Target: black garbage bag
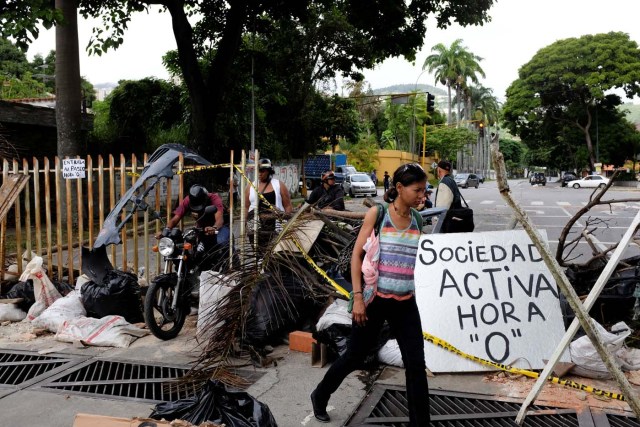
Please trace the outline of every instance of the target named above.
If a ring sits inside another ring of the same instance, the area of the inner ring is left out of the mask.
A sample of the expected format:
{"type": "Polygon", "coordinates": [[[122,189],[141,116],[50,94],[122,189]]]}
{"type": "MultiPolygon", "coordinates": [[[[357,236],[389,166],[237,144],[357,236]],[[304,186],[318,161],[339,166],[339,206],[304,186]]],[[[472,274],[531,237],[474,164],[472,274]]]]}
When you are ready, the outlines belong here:
{"type": "Polygon", "coordinates": [[[312,318],[320,309],[297,278],[288,275],[281,277],[282,286],[278,285],[272,277],[268,276],[254,288],[251,298],[250,312],[246,324],[244,339],[244,343],[256,347],[261,347],[271,343],[273,339],[282,334],[296,329],[307,317],[312,318]]]}
{"type": "MultiPolygon", "coordinates": [[[[5,295],[0,296],[0,299],[7,299],[22,298],[21,302],[17,303],[17,307],[26,312],[28,312],[30,308],[35,302],[35,298],[33,284],[33,280],[29,279],[24,282],[16,282],[5,295]]],[[[74,289],[68,283],[56,281],[52,282],[54,286],[62,296],[68,295],[67,294],[74,289]]]]}
{"type": "Polygon", "coordinates": [[[35,303],[35,298],[33,285],[33,281],[30,279],[24,282],[18,282],[13,285],[6,294],[0,298],[7,299],[22,298],[21,302],[17,303],[17,307],[26,312],[28,312],[30,307],[35,303]]]}
{"type": "Polygon", "coordinates": [[[229,389],[222,383],[216,380],[209,380],[203,387],[197,395],[177,401],[158,403],[149,417],[159,420],[164,418],[169,421],[180,419],[198,425],[206,421],[218,424],[223,424],[229,427],[277,427],[277,423],[267,405],[260,402],[246,392],[229,389]]]}
{"type": "MultiPolygon", "coordinates": [[[[351,325],[335,323],[320,331],[315,331],[312,335],[318,342],[326,345],[329,350],[330,358],[336,358],[343,355],[346,351],[349,338],[351,334],[351,325]]],[[[390,339],[394,338],[391,332],[389,325],[385,322],[378,335],[376,343],[370,350],[362,362],[362,368],[367,369],[374,368],[378,363],[378,352],[386,343],[390,339]]]]}
{"type": "Polygon", "coordinates": [[[142,309],[141,289],[137,281],[137,277],[133,274],[117,270],[111,270],[104,276],[104,283],[97,283],[90,281],[82,285],[81,290],[82,302],[86,310],[89,317],[101,318],[110,315],[121,315],[128,323],[138,323],[144,321],[142,309]]]}

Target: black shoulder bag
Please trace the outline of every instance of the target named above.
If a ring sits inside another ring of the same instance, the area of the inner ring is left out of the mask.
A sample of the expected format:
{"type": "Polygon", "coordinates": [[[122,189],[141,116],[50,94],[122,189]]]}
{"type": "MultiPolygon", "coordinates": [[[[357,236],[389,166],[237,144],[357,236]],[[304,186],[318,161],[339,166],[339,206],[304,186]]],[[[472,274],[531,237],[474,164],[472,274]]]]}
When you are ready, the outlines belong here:
{"type": "Polygon", "coordinates": [[[439,233],[452,233],[473,232],[475,227],[473,216],[473,210],[469,206],[457,187],[457,184],[448,182],[450,181],[443,178],[442,182],[450,188],[454,195],[454,201],[447,212],[439,233]],[[460,199],[463,201],[466,207],[461,206],[460,199]],[[456,204],[456,198],[458,199],[456,204]]]}

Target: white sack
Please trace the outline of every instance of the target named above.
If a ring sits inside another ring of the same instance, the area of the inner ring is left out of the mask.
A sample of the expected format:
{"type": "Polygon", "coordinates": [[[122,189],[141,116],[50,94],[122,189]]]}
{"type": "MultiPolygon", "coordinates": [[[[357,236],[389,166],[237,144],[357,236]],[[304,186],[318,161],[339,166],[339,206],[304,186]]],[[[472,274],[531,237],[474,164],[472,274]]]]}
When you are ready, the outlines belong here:
{"type": "Polygon", "coordinates": [[[15,304],[11,303],[5,303],[7,304],[0,303],[0,321],[5,321],[18,322],[23,320],[26,318],[27,314],[15,304]]]}
{"type": "Polygon", "coordinates": [[[74,290],[64,297],[58,299],[49,307],[44,310],[32,323],[37,327],[45,328],[54,333],[57,333],[59,329],[65,321],[70,321],[77,318],[86,316],[86,311],[82,303],[80,291],[74,290]]]}
{"type": "Polygon", "coordinates": [[[127,322],[122,316],[112,315],[99,319],[87,317],[82,317],[64,322],[58,331],[55,338],[60,341],[67,342],[75,342],[79,341],[86,345],[99,346],[109,346],[126,348],[137,338],[148,334],[150,332],[136,327],[127,322]]]}
{"type": "Polygon", "coordinates": [[[402,358],[398,343],[396,339],[390,339],[382,346],[378,352],[378,357],[379,361],[388,365],[396,366],[402,368],[404,367],[402,358]]]}
{"type": "Polygon", "coordinates": [[[348,302],[341,299],[336,299],[325,311],[316,324],[316,330],[321,331],[329,327],[333,324],[352,325],[352,315],[347,311],[348,302]]]}
{"type": "Polygon", "coordinates": [[[197,326],[196,336],[198,340],[207,340],[214,332],[218,325],[211,325],[211,318],[213,310],[217,307],[218,302],[236,285],[236,282],[223,274],[216,271],[205,271],[200,274],[199,297],[199,302],[197,326]]]}
{"type": "Polygon", "coordinates": [[[48,277],[42,266],[43,261],[42,257],[34,257],[27,265],[23,273],[20,278],[20,281],[25,282],[32,279],[34,290],[35,302],[30,308],[27,315],[27,320],[31,321],[37,317],[56,300],[62,297],[48,277]]]}
{"type": "MultiPolygon", "coordinates": [[[[604,327],[592,319],[592,323],[597,331],[603,343],[615,357],[615,361],[623,370],[638,369],[631,367],[640,365],[640,360],[637,353],[632,351],[624,346],[624,340],[629,336],[632,331],[624,322],[619,322],[612,327],[612,332],[607,331],[604,327]]],[[[573,341],[570,345],[571,361],[578,366],[572,370],[577,374],[594,378],[607,378],[610,376],[606,366],[597,352],[589,337],[585,335],[573,341]]]]}

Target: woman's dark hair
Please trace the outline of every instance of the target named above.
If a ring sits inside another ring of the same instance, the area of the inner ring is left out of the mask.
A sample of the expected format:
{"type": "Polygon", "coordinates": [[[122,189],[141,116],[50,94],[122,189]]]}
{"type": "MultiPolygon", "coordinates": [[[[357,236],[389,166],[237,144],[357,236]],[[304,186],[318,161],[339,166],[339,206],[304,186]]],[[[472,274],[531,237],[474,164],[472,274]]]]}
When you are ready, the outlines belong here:
{"type": "Polygon", "coordinates": [[[391,185],[383,197],[386,203],[391,203],[397,198],[398,194],[395,184],[400,183],[404,186],[408,186],[417,182],[426,181],[427,175],[423,168],[418,163],[408,163],[397,168],[393,175],[391,185]]]}

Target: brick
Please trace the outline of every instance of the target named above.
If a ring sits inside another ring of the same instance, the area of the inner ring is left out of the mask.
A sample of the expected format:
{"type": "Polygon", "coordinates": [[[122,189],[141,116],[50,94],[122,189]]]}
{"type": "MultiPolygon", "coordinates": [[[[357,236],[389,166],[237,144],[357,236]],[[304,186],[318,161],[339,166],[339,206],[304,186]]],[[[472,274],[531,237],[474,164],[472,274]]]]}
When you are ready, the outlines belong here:
{"type": "Polygon", "coordinates": [[[309,332],[298,331],[294,331],[289,334],[289,347],[291,351],[296,351],[308,353],[311,353],[312,349],[312,344],[317,342],[312,338],[312,334],[309,332]]]}

